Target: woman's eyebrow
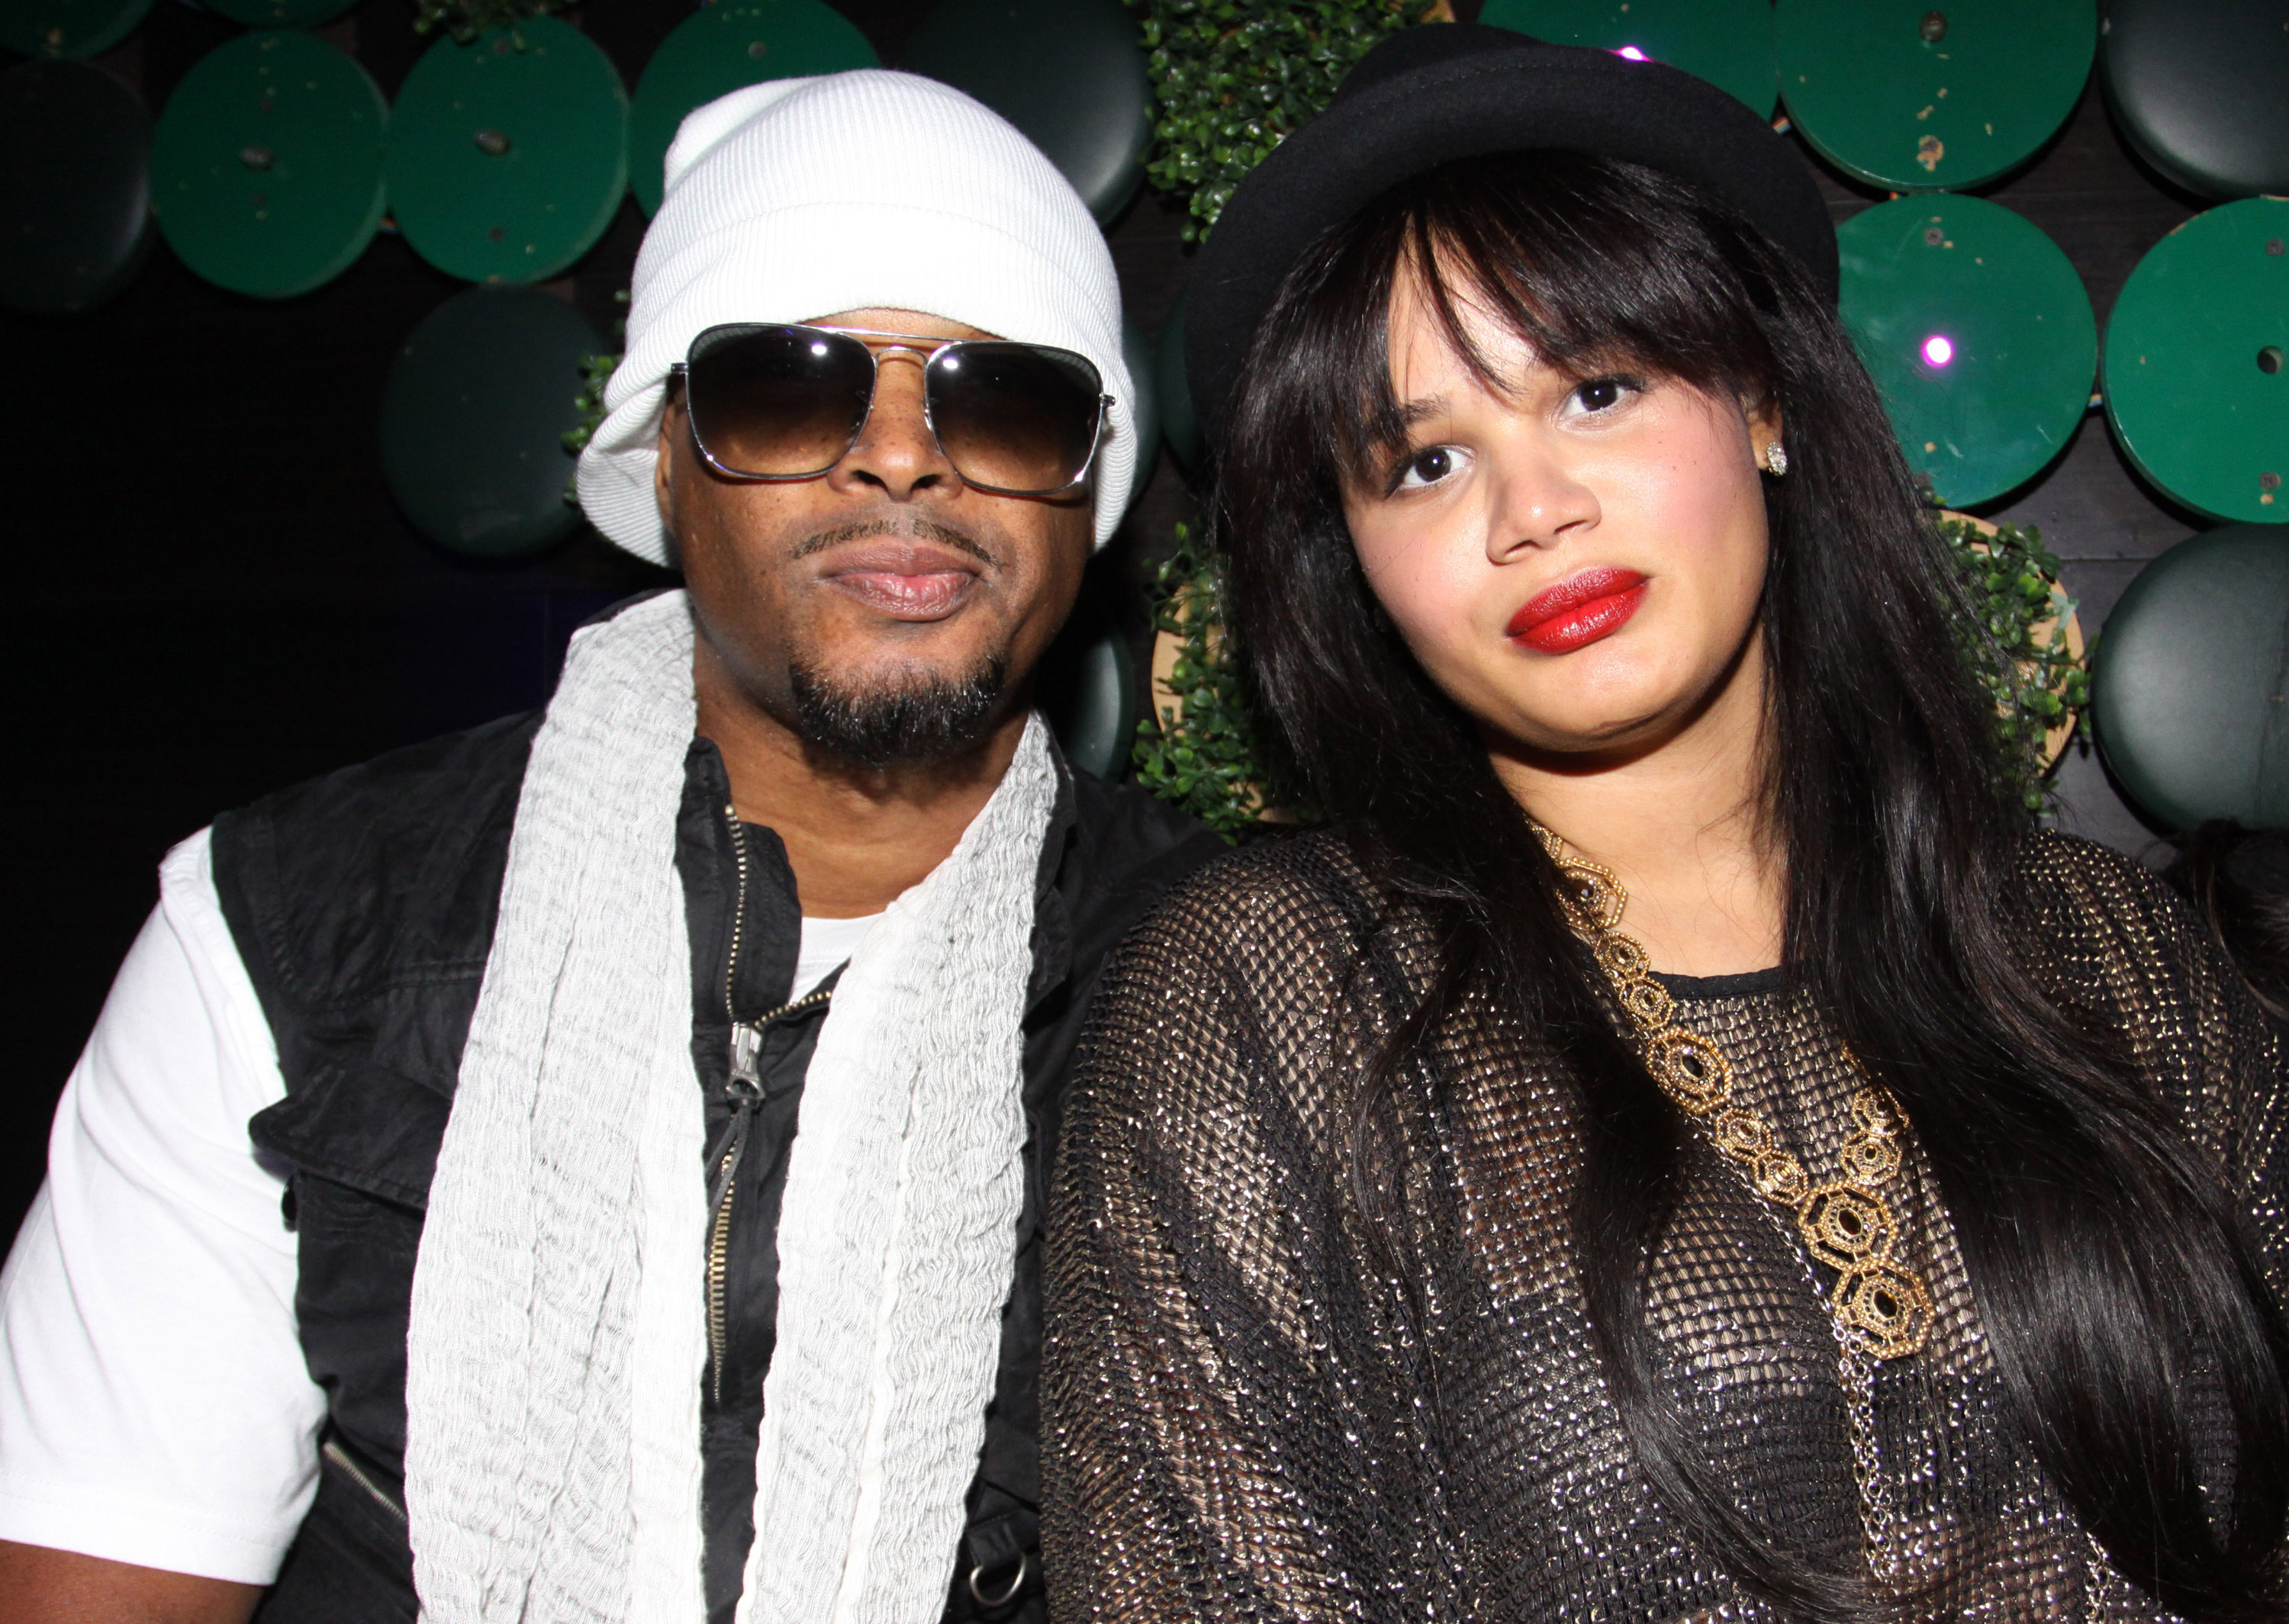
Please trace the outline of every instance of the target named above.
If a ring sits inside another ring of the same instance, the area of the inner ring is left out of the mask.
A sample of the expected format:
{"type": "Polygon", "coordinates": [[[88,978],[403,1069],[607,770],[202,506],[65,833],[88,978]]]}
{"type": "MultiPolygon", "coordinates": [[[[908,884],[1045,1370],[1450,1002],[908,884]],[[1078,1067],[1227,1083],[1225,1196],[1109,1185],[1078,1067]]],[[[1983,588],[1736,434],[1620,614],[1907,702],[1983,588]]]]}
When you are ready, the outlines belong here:
{"type": "Polygon", "coordinates": [[[1396,411],[1396,420],[1400,428],[1408,428],[1424,421],[1448,414],[1449,406],[1447,397],[1442,394],[1417,397],[1400,403],[1396,411]]]}

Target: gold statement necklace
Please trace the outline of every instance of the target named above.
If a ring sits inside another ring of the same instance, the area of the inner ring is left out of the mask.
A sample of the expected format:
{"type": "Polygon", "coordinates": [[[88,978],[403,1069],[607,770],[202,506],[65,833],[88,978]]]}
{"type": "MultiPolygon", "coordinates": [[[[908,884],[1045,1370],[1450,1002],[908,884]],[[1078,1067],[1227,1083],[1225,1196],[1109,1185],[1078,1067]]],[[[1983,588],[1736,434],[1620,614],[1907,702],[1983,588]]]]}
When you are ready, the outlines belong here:
{"type": "Polygon", "coordinates": [[[1840,1146],[1843,1178],[1814,1185],[1800,1160],[1779,1144],[1768,1121],[1735,1099],[1730,1061],[1710,1038],[1675,1024],[1673,998],[1652,973],[1643,944],[1618,929],[1628,896],[1611,869],[1566,854],[1559,838],[1536,824],[1536,832],[1567,882],[1559,893],[1570,927],[1589,945],[1634,1027],[1639,1050],[1659,1086],[1697,1123],[1757,1193],[1791,1212],[1811,1256],[1838,1276],[1827,1305],[1847,1347],[1878,1361],[1911,1356],[1926,1347],[1934,1311],[1925,1282],[1896,1261],[1902,1228],[1882,1190],[1902,1166],[1905,1117],[1887,1091],[1871,1082],[1847,1048],[1845,1058],[1865,1085],[1854,1093],[1849,1107],[1859,1126],[1840,1146]]]}

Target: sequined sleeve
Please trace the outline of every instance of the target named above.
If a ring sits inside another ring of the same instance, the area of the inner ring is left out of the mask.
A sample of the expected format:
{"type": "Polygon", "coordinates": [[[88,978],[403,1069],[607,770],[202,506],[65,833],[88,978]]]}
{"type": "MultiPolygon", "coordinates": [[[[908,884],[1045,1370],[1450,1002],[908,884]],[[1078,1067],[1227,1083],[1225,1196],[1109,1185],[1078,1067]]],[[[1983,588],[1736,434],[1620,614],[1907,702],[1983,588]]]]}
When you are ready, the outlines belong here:
{"type": "Polygon", "coordinates": [[[1331,1141],[1345,1128],[1330,1076],[1345,1069],[1328,1036],[1343,970],[1319,955],[1350,932],[1341,919],[1314,917],[1308,892],[1266,880],[1240,853],[1187,888],[1130,938],[1097,1000],[1087,1053],[1068,1107],[1052,1208],[1049,1343],[1045,1357],[1045,1538],[1052,1613],[1061,1620],[1320,1620],[1384,1615],[1369,1597],[1419,1567],[1420,1551],[1378,1559],[1425,1524],[1419,1508],[1389,1503],[1417,1473],[1385,1470],[1382,1453],[1408,1446],[1388,1416],[1364,1411],[1396,1382],[1359,1379],[1380,1361],[1381,1330],[1356,1310],[1355,1278],[1328,1181],[1331,1141]]]}
{"type": "Polygon", "coordinates": [[[2289,1103],[2284,1103],[2279,1038],[2199,917],[2151,872],[2113,851],[2065,836],[2046,836],[2029,871],[2032,896],[2044,924],[2045,956],[2066,981],[2069,996],[2102,1000],[2101,1014],[2125,1037],[2135,1061],[2236,1199],[2276,1299],[2289,1304],[2289,1103]]]}

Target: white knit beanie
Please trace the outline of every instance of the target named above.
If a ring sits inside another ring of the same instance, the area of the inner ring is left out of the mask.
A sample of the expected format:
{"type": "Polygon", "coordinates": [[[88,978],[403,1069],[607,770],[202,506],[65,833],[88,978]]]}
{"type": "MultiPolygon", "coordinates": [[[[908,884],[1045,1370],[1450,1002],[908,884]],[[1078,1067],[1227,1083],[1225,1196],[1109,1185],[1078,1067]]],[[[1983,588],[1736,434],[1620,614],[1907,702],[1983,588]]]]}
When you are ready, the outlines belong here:
{"type": "Polygon", "coordinates": [[[615,544],[654,563],[671,561],[653,489],[657,434],[669,370],[699,332],[720,322],[806,321],[843,310],[885,307],[921,311],[1005,338],[1070,348],[1094,362],[1114,403],[1097,461],[1096,541],[1101,545],[1121,520],[1138,461],[1131,382],[1123,358],[1119,289],[1108,249],[1087,207],[1046,157],[1004,119],[952,87],[913,75],[872,69],[758,84],[706,104],[687,115],[666,156],[665,199],[646,235],[634,269],[625,356],[606,388],[606,418],[579,458],[577,491],[589,519],[615,544]]]}

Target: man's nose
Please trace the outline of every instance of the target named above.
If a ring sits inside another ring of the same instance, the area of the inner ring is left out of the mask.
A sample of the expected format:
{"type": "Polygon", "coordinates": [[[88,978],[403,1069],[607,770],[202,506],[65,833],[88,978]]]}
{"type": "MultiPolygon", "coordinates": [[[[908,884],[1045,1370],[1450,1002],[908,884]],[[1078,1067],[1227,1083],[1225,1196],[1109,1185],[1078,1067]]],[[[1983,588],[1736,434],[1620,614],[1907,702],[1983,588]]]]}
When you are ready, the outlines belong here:
{"type": "Polygon", "coordinates": [[[949,495],[961,488],[961,478],[945,455],[929,422],[926,409],[924,357],[910,351],[892,350],[877,353],[876,378],[871,410],[857,442],[828,474],[830,487],[854,494],[879,492],[898,501],[913,500],[929,490],[949,495]]]}

